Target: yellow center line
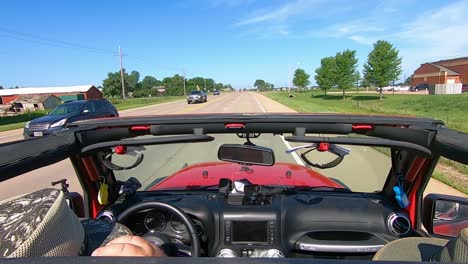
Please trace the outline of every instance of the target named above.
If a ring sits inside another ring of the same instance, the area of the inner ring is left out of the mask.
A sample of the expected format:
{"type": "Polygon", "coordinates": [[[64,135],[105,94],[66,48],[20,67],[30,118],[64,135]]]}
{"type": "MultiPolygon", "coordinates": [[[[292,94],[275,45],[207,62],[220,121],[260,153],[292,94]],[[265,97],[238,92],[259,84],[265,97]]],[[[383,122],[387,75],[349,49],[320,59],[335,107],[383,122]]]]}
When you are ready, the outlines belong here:
{"type": "Polygon", "coordinates": [[[175,114],[182,114],[191,112],[199,109],[203,107],[208,106],[216,102],[225,98],[227,96],[223,96],[223,97],[210,100],[204,103],[199,104],[195,105],[191,104],[187,104],[187,106],[183,109],[174,113],[175,114]]]}

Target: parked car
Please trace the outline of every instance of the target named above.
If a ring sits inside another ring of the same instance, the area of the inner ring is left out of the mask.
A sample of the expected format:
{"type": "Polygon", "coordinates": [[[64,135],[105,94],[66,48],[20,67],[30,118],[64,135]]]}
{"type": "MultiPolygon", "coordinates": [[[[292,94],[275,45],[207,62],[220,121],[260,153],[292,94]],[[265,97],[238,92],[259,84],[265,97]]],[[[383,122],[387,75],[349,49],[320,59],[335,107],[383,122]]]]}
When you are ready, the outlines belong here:
{"type": "Polygon", "coordinates": [[[467,84],[463,84],[462,87],[462,93],[468,92],[468,82],[467,84]]]}
{"type": "Polygon", "coordinates": [[[421,84],[419,84],[415,86],[411,87],[410,86],[410,91],[414,92],[415,91],[421,91],[429,89],[429,84],[425,83],[421,84]]]}
{"type": "MultiPolygon", "coordinates": [[[[440,156],[468,165],[468,134],[448,129],[442,121],[425,118],[368,115],[302,114],[263,114],[218,114],[146,116],[107,120],[87,120],[70,124],[66,129],[50,136],[0,144],[0,153],[13,153],[0,156],[0,182],[68,158],[83,188],[84,199],[77,193],[71,196],[66,184],[62,184],[63,192],[53,189],[45,189],[0,203],[2,240],[0,252],[4,257],[28,257],[10,263],[130,263],[134,260],[118,258],[85,258],[99,246],[116,237],[134,234],[158,245],[169,256],[211,257],[200,261],[197,257],[189,261],[197,264],[226,262],[212,257],[260,258],[256,263],[274,263],[265,257],[286,257],[281,263],[300,263],[294,258],[311,258],[312,262],[327,263],[369,263],[370,259],[394,261],[438,261],[442,251],[445,260],[458,263],[466,261],[466,209],[468,198],[434,195],[422,197],[440,156]],[[33,257],[44,256],[69,256],[42,260],[33,257]],[[388,156],[374,149],[375,145],[385,148],[388,156]]],[[[170,263],[174,260],[143,258],[139,263],[170,263]]],[[[48,177],[48,170],[38,171],[39,176],[48,177]]]]}
{"type": "Polygon", "coordinates": [[[220,95],[220,91],[218,90],[214,90],[213,95],[220,95]]]}
{"type": "Polygon", "coordinates": [[[395,88],[392,86],[388,86],[384,87],[377,87],[376,90],[377,92],[384,91],[391,91],[395,88]]]}
{"type": "Polygon", "coordinates": [[[189,104],[197,102],[202,102],[200,103],[207,102],[207,93],[203,90],[192,90],[187,98],[187,103],[189,104]]]}
{"type": "Polygon", "coordinates": [[[409,91],[410,87],[411,86],[395,86],[393,90],[396,91],[409,91]]]}
{"type": "Polygon", "coordinates": [[[118,117],[119,115],[115,107],[106,99],[98,99],[94,100],[82,100],[67,102],[57,107],[46,115],[30,121],[25,124],[23,135],[26,138],[49,135],[57,131],[64,129],[67,124],[75,121],[87,119],[110,117],[118,117]]]}

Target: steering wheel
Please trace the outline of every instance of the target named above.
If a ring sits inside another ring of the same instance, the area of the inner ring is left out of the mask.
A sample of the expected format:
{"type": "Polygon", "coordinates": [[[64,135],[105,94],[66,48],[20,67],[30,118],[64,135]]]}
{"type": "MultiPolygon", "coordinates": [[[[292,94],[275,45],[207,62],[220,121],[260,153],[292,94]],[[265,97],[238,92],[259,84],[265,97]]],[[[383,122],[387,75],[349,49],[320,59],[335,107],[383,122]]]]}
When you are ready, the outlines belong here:
{"type": "MultiPolygon", "coordinates": [[[[186,227],[191,239],[191,244],[190,251],[192,257],[199,257],[200,253],[200,241],[195,228],[191,220],[182,210],[175,206],[167,203],[161,202],[151,201],[147,201],[136,204],[128,208],[121,213],[117,218],[117,222],[124,224],[129,217],[141,211],[150,209],[167,211],[176,216],[177,216],[186,227]]],[[[169,249],[171,245],[169,238],[164,234],[155,232],[142,236],[147,240],[156,243],[167,254],[169,249]]]]}

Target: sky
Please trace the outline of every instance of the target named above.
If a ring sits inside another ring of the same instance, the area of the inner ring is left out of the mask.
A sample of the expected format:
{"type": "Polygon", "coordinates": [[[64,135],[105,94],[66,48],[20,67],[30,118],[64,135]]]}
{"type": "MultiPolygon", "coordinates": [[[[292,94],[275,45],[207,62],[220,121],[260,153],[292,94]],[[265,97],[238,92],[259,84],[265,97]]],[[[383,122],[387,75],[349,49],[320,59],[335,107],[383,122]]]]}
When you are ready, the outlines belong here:
{"type": "Polygon", "coordinates": [[[468,56],[468,1],[396,0],[294,0],[287,1],[269,0],[193,0],[170,1],[121,0],[39,1],[2,1],[2,14],[0,18],[0,86],[11,87],[63,86],[86,84],[101,85],[108,72],[115,72],[119,70],[118,46],[122,47],[124,68],[128,71],[137,70],[142,77],[150,75],[160,79],[185,72],[187,79],[198,76],[209,77],[237,88],[251,88],[256,79],[262,79],[278,87],[288,86],[291,72],[300,67],[311,75],[311,83],[315,84],[314,73],[322,58],[347,49],[356,50],[360,71],[376,40],[388,40],[401,52],[403,73],[400,79],[410,76],[420,64],[441,59],[468,56]]]}

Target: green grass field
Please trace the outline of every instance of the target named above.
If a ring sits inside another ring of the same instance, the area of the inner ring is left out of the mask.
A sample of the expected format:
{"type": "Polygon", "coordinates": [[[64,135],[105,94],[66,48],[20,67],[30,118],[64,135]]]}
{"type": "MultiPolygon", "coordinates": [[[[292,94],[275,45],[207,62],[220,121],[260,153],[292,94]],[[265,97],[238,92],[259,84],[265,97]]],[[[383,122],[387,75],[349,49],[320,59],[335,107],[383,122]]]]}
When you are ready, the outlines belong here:
{"type": "MultiPolygon", "coordinates": [[[[155,104],[185,99],[183,96],[167,96],[165,97],[139,98],[132,98],[124,100],[120,99],[109,99],[113,104],[119,111],[133,108],[155,104]]],[[[46,115],[49,110],[41,110],[14,116],[0,117],[0,132],[14,129],[23,128],[26,122],[44,115],[46,115]]]]}
{"type": "MultiPolygon", "coordinates": [[[[346,99],[343,99],[342,94],[332,94],[324,95],[323,91],[312,91],[314,92],[295,93],[293,98],[289,97],[287,92],[273,92],[265,93],[266,96],[287,106],[299,112],[308,112],[323,113],[323,112],[340,113],[398,115],[424,117],[442,120],[448,127],[468,133],[468,94],[456,95],[438,95],[434,96],[426,95],[398,94],[393,95],[391,94],[384,95],[384,100],[380,100],[379,94],[365,94],[361,93],[355,94],[350,93],[346,95],[346,99]]],[[[437,170],[434,173],[433,177],[467,194],[468,194],[468,166],[466,165],[441,158],[440,162],[444,165],[448,166],[453,169],[464,177],[454,176],[437,170]]]]}
{"type": "Polygon", "coordinates": [[[299,112],[326,112],[349,113],[361,113],[428,117],[441,120],[448,126],[454,129],[468,133],[468,94],[456,95],[439,95],[435,96],[423,95],[401,94],[390,94],[384,95],[384,100],[379,100],[379,94],[347,94],[345,99],[339,94],[332,94],[324,95],[322,90],[303,93],[294,93],[295,98],[289,98],[287,92],[270,92],[265,95],[299,112]]]}

